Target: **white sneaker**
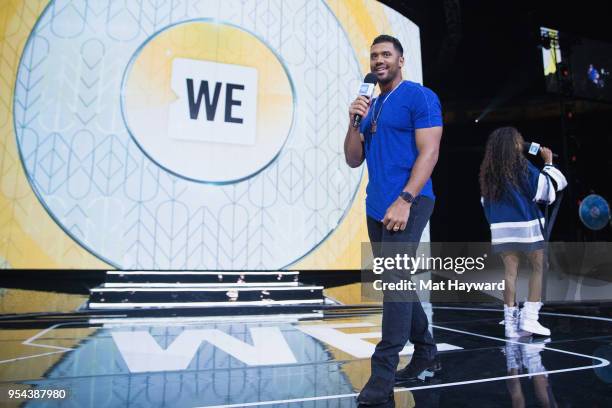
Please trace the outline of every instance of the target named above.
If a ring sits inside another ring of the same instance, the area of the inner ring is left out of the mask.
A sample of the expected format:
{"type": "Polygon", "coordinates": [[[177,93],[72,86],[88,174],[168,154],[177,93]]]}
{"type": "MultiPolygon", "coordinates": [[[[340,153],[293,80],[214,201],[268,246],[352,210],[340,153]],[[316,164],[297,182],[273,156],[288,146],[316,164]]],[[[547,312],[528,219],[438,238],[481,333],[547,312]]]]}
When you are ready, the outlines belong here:
{"type": "Polygon", "coordinates": [[[505,338],[515,338],[522,337],[530,334],[519,330],[519,312],[517,306],[510,307],[504,304],[504,320],[505,338]]]}
{"type": "Polygon", "coordinates": [[[523,307],[520,312],[519,321],[519,329],[533,334],[549,337],[551,333],[549,329],[543,326],[538,322],[539,314],[539,310],[543,304],[540,302],[531,302],[525,301],[523,307]]]}

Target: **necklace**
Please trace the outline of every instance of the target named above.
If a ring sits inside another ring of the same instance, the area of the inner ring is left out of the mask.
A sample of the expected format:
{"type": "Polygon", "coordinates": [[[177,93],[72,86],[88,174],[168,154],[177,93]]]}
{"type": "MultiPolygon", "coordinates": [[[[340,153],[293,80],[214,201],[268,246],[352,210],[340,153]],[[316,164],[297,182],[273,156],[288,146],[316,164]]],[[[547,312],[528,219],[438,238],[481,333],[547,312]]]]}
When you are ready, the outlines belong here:
{"type": "Polygon", "coordinates": [[[400,81],[387,95],[383,100],[379,109],[378,113],[376,115],[376,106],[380,97],[376,99],[374,104],[373,111],[371,129],[371,134],[375,134],[377,130],[377,122],[383,108],[384,104],[389,97],[403,82],[404,81],[400,81]]]}

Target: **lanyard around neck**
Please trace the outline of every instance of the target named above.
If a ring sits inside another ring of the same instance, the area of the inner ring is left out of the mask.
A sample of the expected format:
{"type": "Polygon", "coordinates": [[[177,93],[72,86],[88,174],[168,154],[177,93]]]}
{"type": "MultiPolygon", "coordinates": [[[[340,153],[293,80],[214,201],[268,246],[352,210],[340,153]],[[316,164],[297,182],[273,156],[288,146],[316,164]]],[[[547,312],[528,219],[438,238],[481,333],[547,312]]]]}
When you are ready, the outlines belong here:
{"type": "Polygon", "coordinates": [[[380,95],[376,100],[374,106],[373,119],[372,119],[374,123],[377,123],[379,117],[383,108],[384,104],[391,95],[403,82],[404,81],[400,81],[387,95],[383,100],[379,109],[378,114],[375,114],[376,110],[376,106],[378,103],[379,98],[380,100],[380,95]]]}

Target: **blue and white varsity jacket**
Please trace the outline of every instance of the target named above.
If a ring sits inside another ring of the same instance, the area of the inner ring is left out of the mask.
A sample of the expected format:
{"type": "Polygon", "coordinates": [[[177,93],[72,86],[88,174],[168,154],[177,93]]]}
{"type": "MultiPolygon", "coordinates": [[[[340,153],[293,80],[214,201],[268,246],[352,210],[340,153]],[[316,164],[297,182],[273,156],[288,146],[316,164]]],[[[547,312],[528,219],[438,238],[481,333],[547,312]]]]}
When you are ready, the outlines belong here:
{"type": "Polygon", "coordinates": [[[556,192],[563,190],[567,185],[567,180],[560,170],[552,165],[545,165],[541,171],[528,161],[528,172],[525,189],[514,188],[507,190],[503,197],[497,201],[491,201],[481,197],[481,202],[491,230],[491,238],[494,252],[509,250],[531,251],[543,247],[544,241],[542,230],[545,221],[541,211],[536,203],[550,204],[556,200],[556,192]]]}

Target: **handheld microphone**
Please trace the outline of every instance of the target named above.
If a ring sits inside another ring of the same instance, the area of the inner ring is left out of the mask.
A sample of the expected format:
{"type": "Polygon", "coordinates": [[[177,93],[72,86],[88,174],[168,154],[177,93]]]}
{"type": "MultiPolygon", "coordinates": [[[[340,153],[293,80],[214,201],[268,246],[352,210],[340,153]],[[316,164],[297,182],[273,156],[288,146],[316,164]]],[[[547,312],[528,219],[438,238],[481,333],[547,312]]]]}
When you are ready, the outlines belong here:
{"type": "MultiPolygon", "coordinates": [[[[534,156],[538,154],[541,148],[541,144],[534,142],[524,142],[523,145],[524,147],[524,151],[529,154],[534,156]]],[[[558,155],[554,153],[553,154],[553,158],[557,159],[558,155]]]]}
{"type": "MultiPolygon", "coordinates": [[[[358,94],[360,96],[367,96],[370,100],[374,92],[374,89],[377,83],[376,75],[372,73],[368,73],[365,77],[363,82],[360,86],[358,94]]],[[[361,115],[356,114],[352,125],[354,128],[358,128],[362,119],[361,115]]]]}

